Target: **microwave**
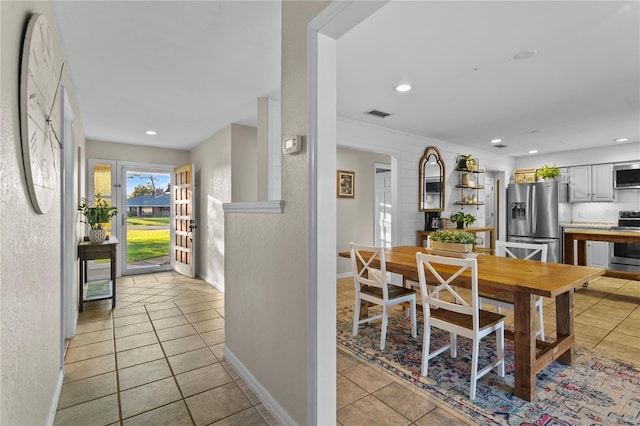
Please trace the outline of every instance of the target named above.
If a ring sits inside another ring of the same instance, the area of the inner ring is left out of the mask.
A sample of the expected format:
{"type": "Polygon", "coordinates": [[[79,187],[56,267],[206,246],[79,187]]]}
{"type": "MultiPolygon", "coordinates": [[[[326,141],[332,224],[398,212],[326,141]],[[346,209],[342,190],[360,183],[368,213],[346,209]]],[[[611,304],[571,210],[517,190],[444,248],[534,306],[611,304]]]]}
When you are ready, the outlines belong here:
{"type": "Polygon", "coordinates": [[[640,189],[640,162],[637,163],[614,165],[614,189],[640,189]]]}

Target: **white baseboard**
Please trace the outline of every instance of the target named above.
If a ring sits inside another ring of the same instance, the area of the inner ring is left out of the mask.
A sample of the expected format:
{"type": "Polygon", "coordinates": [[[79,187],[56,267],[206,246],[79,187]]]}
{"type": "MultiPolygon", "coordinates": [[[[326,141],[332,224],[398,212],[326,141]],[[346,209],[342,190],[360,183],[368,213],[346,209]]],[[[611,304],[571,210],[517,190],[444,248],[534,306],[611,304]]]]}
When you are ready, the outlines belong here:
{"type": "Polygon", "coordinates": [[[223,293],[225,292],[225,286],[218,283],[214,280],[212,280],[207,277],[200,274],[198,274],[199,277],[209,284],[223,293]]]}
{"type": "Polygon", "coordinates": [[[52,426],[54,423],[58,404],[63,384],[64,375],[64,371],[61,367],[58,380],[52,402],[50,407],[49,414],[47,421],[47,426],[52,426]]]}
{"type": "Polygon", "coordinates": [[[273,398],[270,394],[235,355],[229,350],[228,346],[225,346],[223,352],[225,358],[235,369],[238,374],[245,382],[248,386],[263,403],[272,414],[284,425],[296,425],[296,423],[289,415],[273,398]]]}
{"type": "Polygon", "coordinates": [[[343,273],[339,273],[336,275],[336,279],[349,278],[353,276],[353,273],[351,272],[347,272],[343,273]]]}

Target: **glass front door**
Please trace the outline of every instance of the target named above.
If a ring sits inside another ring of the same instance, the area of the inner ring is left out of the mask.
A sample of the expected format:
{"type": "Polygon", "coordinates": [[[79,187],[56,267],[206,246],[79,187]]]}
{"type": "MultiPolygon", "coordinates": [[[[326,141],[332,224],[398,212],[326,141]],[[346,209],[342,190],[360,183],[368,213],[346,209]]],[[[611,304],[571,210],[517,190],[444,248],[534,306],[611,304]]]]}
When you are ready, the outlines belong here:
{"type": "Polygon", "coordinates": [[[145,273],[171,269],[172,265],[170,249],[171,245],[171,194],[170,190],[171,178],[170,172],[162,168],[127,166],[122,166],[121,179],[124,199],[121,204],[122,230],[122,274],[129,274],[145,273]]]}

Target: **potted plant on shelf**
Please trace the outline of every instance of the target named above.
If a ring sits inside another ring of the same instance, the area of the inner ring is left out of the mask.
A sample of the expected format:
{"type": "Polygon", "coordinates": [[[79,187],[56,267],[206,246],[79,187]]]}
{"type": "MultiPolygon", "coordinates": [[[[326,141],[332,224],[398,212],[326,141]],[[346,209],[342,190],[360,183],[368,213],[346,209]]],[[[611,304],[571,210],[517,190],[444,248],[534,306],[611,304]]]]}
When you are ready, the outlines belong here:
{"type": "Polygon", "coordinates": [[[555,165],[552,166],[544,165],[536,170],[536,176],[540,179],[546,181],[553,180],[560,175],[560,168],[555,165]]]}
{"type": "Polygon", "coordinates": [[[106,238],[106,229],[104,229],[104,224],[108,223],[118,212],[117,208],[108,204],[107,200],[103,199],[100,194],[96,194],[94,200],[90,201],[86,198],[82,198],[78,211],[86,217],[84,222],[90,225],[89,238],[90,242],[94,244],[101,244],[106,238]]]}
{"type": "Polygon", "coordinates": [[[457,169],[461,170],[476,171],[478,167],[478,160],[470,154],[461,154],[456,157],[457,169]]]}
{"type": "Polygon", "coordinates": [[[475,222],[476,218],[472,215],[467,213],[468,214],[466,214],[462,212],[458,212],[454,214],[449,218],[453,221],[456,222],[458,230],[459,229],[463,229],[464,227],[469,225],[475,222]]]}
{"type": "Polygon", "coordinates": [[[473,249],[477,237],[471,233],[463,231],[439,230],[429,234],[430,245],[432,249],[453,252],[466,253],[470,253],[473,249]]]}

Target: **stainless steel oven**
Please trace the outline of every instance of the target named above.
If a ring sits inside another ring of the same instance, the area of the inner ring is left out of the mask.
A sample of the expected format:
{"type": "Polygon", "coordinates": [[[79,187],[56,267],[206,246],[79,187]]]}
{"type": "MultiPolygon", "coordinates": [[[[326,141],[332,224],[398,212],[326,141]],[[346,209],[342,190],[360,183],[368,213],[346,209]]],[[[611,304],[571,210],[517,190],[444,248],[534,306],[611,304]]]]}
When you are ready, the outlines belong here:
{"type": "MultiPolygon", "coordinates": [[[[611,269],[640,273],[640,244],[630,243],[614,243],[613,248],[613,253],[611,259],[611,269]]],[[[618,226],[610,228],[612,230],[619,230],[640,232],[640,211],[619,211],[618,226]]]]}

